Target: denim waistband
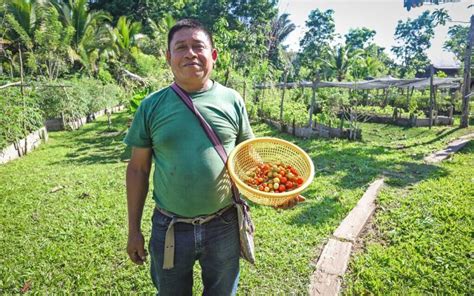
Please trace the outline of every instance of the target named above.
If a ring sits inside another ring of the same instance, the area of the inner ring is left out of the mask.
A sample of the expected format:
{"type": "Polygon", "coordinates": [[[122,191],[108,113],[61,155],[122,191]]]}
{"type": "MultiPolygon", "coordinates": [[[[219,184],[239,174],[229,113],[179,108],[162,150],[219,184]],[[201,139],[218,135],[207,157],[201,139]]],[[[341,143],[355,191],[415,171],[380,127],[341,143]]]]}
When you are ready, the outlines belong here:
{"type": "Polygon", "coordinates": [[[181,217],[162,209],[157,206],[154,208],[167,217],[171,218],[171,222],[169,224],[166,232],[165,239],[164,256],[163,269],[172,269],[174,266],[174,246],[175,242],[174,231],[174,223],[187,223],[195,225],[202,225],[223,214],[228,210],[234,206],[234,203],[212,214],[208,215],[199,216],[191,218],[187,218],[181,217]]]}

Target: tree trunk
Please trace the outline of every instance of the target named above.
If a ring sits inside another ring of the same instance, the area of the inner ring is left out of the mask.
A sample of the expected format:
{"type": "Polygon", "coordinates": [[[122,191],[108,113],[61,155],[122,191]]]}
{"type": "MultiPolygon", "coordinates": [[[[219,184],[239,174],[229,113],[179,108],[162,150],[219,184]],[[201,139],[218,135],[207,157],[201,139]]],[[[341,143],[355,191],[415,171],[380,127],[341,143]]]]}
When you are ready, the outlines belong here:
{"type": "Polygon", "coordinates": [[[467,39],[465,55],[464,60],[464,80],[462,96],[462,114],[460,126],[461,128],[465,128],[469,126],[469,100],[471,77],[471,67],[470,69],[471,64],[471,60],[472,48],[474,37],[474,15],[471,15],[470,22],[470,28],[469,33],[467,39]]]}
{"type": "Polygon", "coordinates": [[[229,66],[226,70],[225,75],[224,86],[227,86],[228,84],[228,83],[230,76],[230,68],[229,66]]]}

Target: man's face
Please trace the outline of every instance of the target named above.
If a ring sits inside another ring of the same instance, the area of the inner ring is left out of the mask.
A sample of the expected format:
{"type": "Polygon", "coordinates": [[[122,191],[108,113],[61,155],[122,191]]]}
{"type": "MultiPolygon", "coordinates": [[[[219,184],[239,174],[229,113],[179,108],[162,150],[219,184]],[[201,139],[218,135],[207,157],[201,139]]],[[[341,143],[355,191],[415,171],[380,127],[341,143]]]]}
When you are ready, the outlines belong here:
{"type": "Polygon", "coordinates": [[[206,34],[203,31],[189,28],[177,31],[172,38],[169,49],[167,52],[167,60],[171,68],[177,82],[186,85],[196,85],[206,83],[211,73],[214,64],[217,58],[217,51],[212,48],[210,41],[206,34]]]}

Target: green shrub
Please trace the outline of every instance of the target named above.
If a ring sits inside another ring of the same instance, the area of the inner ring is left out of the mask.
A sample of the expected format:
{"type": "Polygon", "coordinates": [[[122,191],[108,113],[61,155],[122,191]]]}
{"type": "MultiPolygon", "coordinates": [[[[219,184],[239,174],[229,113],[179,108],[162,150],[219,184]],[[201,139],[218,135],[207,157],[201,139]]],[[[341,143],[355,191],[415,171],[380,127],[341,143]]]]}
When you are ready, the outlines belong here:
{"type": "Polygon", "coordinates": [[[65,87],[40,87],[37,89],[38,103],[44,112],[44,118],[61,118],[62,115],[66,121],[86,116],[88,114],[102,110],[106,108],[115,106],[123,102],[125,97],[124,90],[118,85],[110,83],[104,85],[101,81],[90,78],[74,78],[69,80],[59,81],[56,83],[65,87]]]}
{"type": "Polygon", "coordinates": [[[11,144],[23,138],[32,132],[43,126],[43,118],[41,110],[37,106],[35,97],[27,94],[22,99],[19,88],[7,88],[0,91],[0,111],[0,150],[11,144]]]}

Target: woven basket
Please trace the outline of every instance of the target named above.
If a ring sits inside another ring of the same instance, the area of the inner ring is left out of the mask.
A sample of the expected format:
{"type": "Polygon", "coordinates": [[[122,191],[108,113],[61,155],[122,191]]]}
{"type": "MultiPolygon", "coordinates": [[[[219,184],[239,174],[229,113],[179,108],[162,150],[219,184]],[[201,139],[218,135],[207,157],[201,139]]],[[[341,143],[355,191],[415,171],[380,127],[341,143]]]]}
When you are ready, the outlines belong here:
{"type": "Polygon", "coordinates": [[[250,200],[258,204],[274,206],[280,205],[288,200],[297,196],[311,184],[314,176],[314,167],[311,159],[306,152],[297,146],[287,141],[281,139],[269,137],[261,137],[247,140],[236,146],[234,150],[230,153],[227,164],[228,170],[232,179],[241,193],[250,200]],[[291,191],[280,193],[264,192],[247,185],[245,182],[247,172],[254,169],[258,165],[268,163],[275,163],[282,162],[286,165],[290,165],[296,169],[300,175],[305,181],[301,186],[291,191]]]}

